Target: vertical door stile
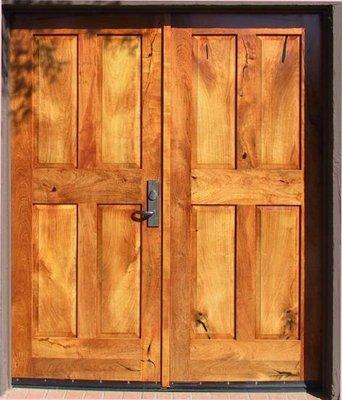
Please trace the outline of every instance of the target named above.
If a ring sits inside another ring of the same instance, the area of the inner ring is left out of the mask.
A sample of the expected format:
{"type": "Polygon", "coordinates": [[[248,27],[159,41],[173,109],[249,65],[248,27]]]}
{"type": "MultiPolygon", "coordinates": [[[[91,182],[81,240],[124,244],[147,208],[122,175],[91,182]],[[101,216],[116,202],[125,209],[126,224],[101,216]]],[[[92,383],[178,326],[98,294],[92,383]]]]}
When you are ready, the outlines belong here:
{"type": "Polygon", "coordinates": [[[170,254],[171,202],[170,194],[171,142],[171,84],[172,80],[171,53],[172,39],[171,18],[171,14],[164,14],[163,37],[163,125],[162,174],[162,248],[162,345],[161,349],[162,365],[161,382],[163,387],[168,387],[170,384],[170,346],[171,312],[170,308],[171,304],[170,299],[171,292],[170,281],[171,265],[170,254]]]}
{"type": "MultiPolygon", "coordinates": [[[[78,284],[77,288],[78,308],[78,338],[96,339],[97,334],[98,286],[97,255],[97,204],[93,202],[86,202],[78,204],[78,284]]],[[[97,57],[96,34],[85,30],[81,30],[78,36],[78,53],[79,57],[78,61],[79,71],[78,94],[79,103],[78,116],[78,170],[92,169],[96,167],[96,130],[98,126],[96,122],[98,101],[97,96],[98,91],[97,84],[97,57]]]]}
{"type": "Polygon", "coordinates": [[[189,376],[190,340],[190,295],[189,290],[191,279],[191,259],[189,235],[190,229],[190,203],[191,199],[190,186],[190,174],[191,152],[189,144],[191,140],[191,129],[192,65],[191,29],[172,28],[172,75],[171,120],[172,131],[171,142],[171,175],[170,179],[171,213],[171,241],[170,239],[172,269],[171,278],[171,308],[172,312],[171,321],[172,326],[170,351],[172,355],[172,362],[170,372],[172,381],[187,381],[189,376]]]}
{"type": "Polygon", "coordinates": [[[28,30],[15,29],[11,33],[10,63],[11,69],[11,84],[10,88],[11,100],[10,104],[12,137],[11,150],[12,157],[11,168],[12,189],[11,206],[12,228],[11,227],[12,252],[12,289],[11,293],[12,299],[12,375],[23,374],[28,376],[32,374],[30,362],[32,347],[31,341],[32,321],[32,299],[31,286],[33,277],[32,270],[27,266],[31,266],[32,254],[32,155],[32,111],[31,107],[33,86],[32,79],[34,61],[32,52],[33,42],[33,34],[28,30]],[[21,268],[13,266],[22,266],[21,268]]]}
{"type": "MultiPolygon", "coordinates": [[[[306,67],[306,35],[304,30],[300,38],[300,126],[300,168],[302,172],[304,185],[303,186],[304,200],[301,205],[299,218],[300,228],[300,233],[302,240],[300,240],[300,264],[299,285],[300,301],[299,308],[300,316],[299,337],[301,341],[301,379],[305,380],[308,375],[310,377],[309,369],[311,364],[313,372],[317,367],[317,363],[311,362],[306,362],[307,349],[309,349],[310,343],[306,343],[305,334],[310,330],[310,326],[306,327],[305,318],[307,315],[305,308],[310,307],[311,303],[307,301],[306,290],[307,281],[306,277],[309,276],[308,259],[308,255],[305,250],[310,239],[310,231],[306,232],[307,226],[306,217],[309,200],[309,194],[306,185],[306,160],[309,160],[306,155],[306,146],[307,142],[306,129],[306,109],[307,107],[305,82],[306,82],[306,67]]],[[[319,354],[320,348],[319,335],[313,339],[318,343],[317,353],[319,354]]],[[[317,315],[320,315],[320,310],[317,310],[317,315]]],[[[321,305],[320,300],[318,300],[319,307],[321,305]]]]}
{"type": "MultiPolygon", "coordinates": [[[[161,86],[162,72],[162,55],[161,28],[153,29],[143,30],[142,41],[142,97],[141,101],[142,111],[142,166],[144,174],[142,193],[143,197],[143,207],[147,210],[147,180],[160,180],[161,176],[162,115],[161,102],[162,90],[161,86]]],[[[147,381],[160,381],[160,354],[161,342],[160,338],[161,298],[161,227],[148,228],[146,224],[142,224],[142,263],[145,267],[142,271],[141,309],[144,310],[141,319],[142,351],[142,380],[147,381]]]]}

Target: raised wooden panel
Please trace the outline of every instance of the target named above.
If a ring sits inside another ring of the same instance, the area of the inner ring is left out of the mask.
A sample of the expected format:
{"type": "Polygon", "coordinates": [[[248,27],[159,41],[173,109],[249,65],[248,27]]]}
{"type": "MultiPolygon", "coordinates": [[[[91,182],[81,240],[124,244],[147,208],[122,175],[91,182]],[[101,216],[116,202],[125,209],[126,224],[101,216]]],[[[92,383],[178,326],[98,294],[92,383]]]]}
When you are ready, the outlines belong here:
{"type": "Polygon", "coordinates": [[[301,135],[302,113],[303,106],[301,66],[302,38],[297,35],[257,35],[250,33],[242,33],[238,39],[238,78],[237,117],[238,121],[237,134],[237,164],[239,168],[299,169],[301,165],[301,135]]]}
{"type": "Polygon", "coordinates": [[[77,162],[77,71],[78,56],[77,49],[77,36],[67,35],[46,35],[35,37],[35,44],[36,48],[34,56],[35,61],[34,86],[34,130],[36,153],[35,162],[41,164],[68,164],[76,166],[77,162]]]}
{"type": "Polygon", "coordinates": [[[132,220],[131,215],[140,207],[132,205],[99,205],[98,210],[98,257],[100,325],[99,330],[100,335],[139,336],[140,332],[140,279],[141,257],[141,245],[140,224],[132,220]]]}
{"type": "Polygon", "coordinates": [[[102,128],[99,140],[100,163],[125,165],[127,167],[140,167],[141,133],[141,36],[122,36],[106,35],[98,37],[100,50],[100,56],[99,67],[101,71],[99,85],[101,93],[100,97],[101,111],[101,124],[102,128]]]}
{"type": "Polygon", "coordinates": [[[192,251],[194,296],[194,323],[196,335],[208,338],[219,337],[234,337],[235,301],[235,231],[235,206],[192,206],[192,251]]]}
{"type": "Polygon", "coordinates": [[[235,120],[236,114],[235,109],[236,87],[236,36],[193,36],[194,78],[193,82],[194,88],[195,127],[193,154],[194,161],[199,165],[219,165],[228,168],[235,168],[235,120]]]}
{"type": "Polygon", "coordinates": [[[76,260],[77,252],[76,248],[77,236],[77,205],[33,205],[33,251],[34,263],[33,292],[33,317],[36,336],[65,337],[76,335],[76,260]]]}
{"type": "Polygon", "coordinates": [[[259,206],[257,210],[256,228],[257,236],[256,307],[256,334],[258,338],[298,339],[299,303],[300,251],[300,208],[289,206],[259,206]]]}
{"type": "Polygon", "coordinates": [[[300,129],[301,123],[300,102],[301,98],[300,65],[301,40],[299,36],[282,35],[278,36],[257,36],[261,43],[261,118],[260,143],[260,165],[272,168],[300,168],[300,129]]]}

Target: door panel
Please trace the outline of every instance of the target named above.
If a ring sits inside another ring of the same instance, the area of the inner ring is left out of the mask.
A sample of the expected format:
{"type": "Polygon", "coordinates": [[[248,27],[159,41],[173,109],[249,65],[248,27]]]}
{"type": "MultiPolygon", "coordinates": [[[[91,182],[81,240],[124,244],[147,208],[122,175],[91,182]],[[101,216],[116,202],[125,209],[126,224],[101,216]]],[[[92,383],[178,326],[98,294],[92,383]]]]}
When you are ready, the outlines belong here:
{"type": "Polygon", "coordinates": [[[77,209],[75,205],[33,205],[33,308],[34,312],[33,317],[35,336],[40,337],[48,336],[59,337],[76,337],[76,270],[77,248],[77,209]]]}
{"type": "Polygon", "coordinates": [[[282,381],[319,380],[320,370],[321,257],[320,176],[319,101],[319,24],[307,16],[286,20],[285,26],[307,26],[303,28],[263,28],[279,24],[265,16],[206,14],[164,16],[123,14],[57,18],[45,15],[30,19],[16,15],[11,35],[12,186],[12,285],[13,377],[157,382],[162,378],[164,387],[173,382],[282,381]],[[160,181],[163,192],[163,210],[160,227],[152,229],[131,219],[133,213],[147,208],[146,182],[151,179],[160,181]],[[304,37],[310,37],[305,67],[308,84],[308,112],[304,114],[304,37]],[[236,26],[262,26],[258,28],[232,28],[236,26]]]}
{"type": "Polygon", "coordinates": [[[204,167],[209,164],[221,166],[230,169],[235,167],[235,148],[234,144],[235,128],[235,86],[236,82],[235,75],[235,60],[236,42],[234,36],[193,36],[193,54],[194,58],[193,71],[195,99],[194,105],[194,130],[193,163],[199,167],[204,167]]]}
{"type": "Polygon", "coordinates": [[[141,40],[140,36],[126,36],[100,35],[97,43],[99,55],[99,95],[102,100],[101,105],[101,126],[98,138],[99,143],[99,162],[106,164],[125,164],[129,167],[139,168],[141,156],[140,147],[141,117],[140,113],[141,107],[141,40]]]}
{"type": "Polygon", "coordinates": [[[272,35],[271,31],[268,35],[244,33],[238,34],[238,53],[237,57],[239,86],[237,99],[238,105],[238,135],[237,140],[239,169],[247,168],[265,168],[285,170],[300,168],[301,132],[301,97],[302,93],[301,60],[303,38],[292,31],[272,35]]]}
{"type": "Polygon", "coordinates": [[[302,52],[304,33],[302,29],[267,30],[259,29],[196,29],[176,27],[172,29],[171,61],[173,78],[171,112],[171,289],[172,303],[171,326],[171,381],[249,381],[300,380],[303,375],[302,350],[303,343],[302,326],[303,311],[301,307],[303,280],[300,269],[304,259],[304,235],[302,229],[304,217],[303,121],[302,52]]]}
{"type": "Polygon", "coordinates": [[[146,208],[147,179],[161,180],[161,32],[159,16],[141,18],[139,26],[134,16],[126,17],[119,23],[117,17],[111,20],[111,29],[94,29],[79,29],[76,20],[72,28],[50,29],[12,29],[11,57],[15,62],[12,77],[12,89],[13,209],[13,376],[32,378],[92,379],[147,381],[158,381],[160,374],[160,340],[161,230],[133,220],[132,213],[146,208]],[[26,92],[15,96],[18,85],[26,85],[26,92]]]}
{"type": "Polygon", "coordinates": [[[35,150],[35,159],[38,166],[52,166],[56,164],[67,166],[77,166],[77,160],[77,35],[56,35],[43,34],[33,36],[33,66],[34,70],[33,77],[33,110],[35,150]]]}
{"type": "Polygon", "coordinates": [[[98,335],[103,336],[125,336],[140,337],[140,295],[141,243],[140,226],[130,218],[138,206],[130,205],[99,205],[98,210],[98,229],[97,233],[98,241],[99,306],[100,325],[98,335]]]}
{"type": "Polygon", "coordinates": [[[300,233],[299,224],[300,220],[299,207],[263,206],[256,206],[256,212],[257,216],[256,227],[257,254],[256,261],[257,265],[256,278],[256,300],[257,304],[256,325],[256,338],[298,339],[299,285],[299,270],[300,262],[299,257],[300,233]]]}
{"type": "Polygon", "coordinates": [[[193,308],[196,314],[194,332],[196,337],[218,338],[223,337],[234,337],[235,323],[234,311],[235,307],[234,285],[235,279],[235,259],[235,206],[192,206],[192,232],[191,239],[194,280],[195,286],[193,296],[194,303],[193,308]]]}

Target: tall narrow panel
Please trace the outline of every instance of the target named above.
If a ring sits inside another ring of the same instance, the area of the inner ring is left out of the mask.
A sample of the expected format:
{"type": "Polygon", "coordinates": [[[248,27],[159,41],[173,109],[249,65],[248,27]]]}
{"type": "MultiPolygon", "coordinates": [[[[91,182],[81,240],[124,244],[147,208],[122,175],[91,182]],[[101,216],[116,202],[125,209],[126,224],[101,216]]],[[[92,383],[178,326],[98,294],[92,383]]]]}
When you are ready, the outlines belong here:
{"type": "Polygon", "coordinates": [[[262,98],[261,109],[261,118],[260,157],[261,165],[276,168],[299,168],[300,162],[300,36],[260,36],[261,44],[261,64],[261,94],[262,98]]]}
{"type": "Polygon", "coordinates": [[[140,262],[141,258],[140,237],[140,224],[132,220],[131,215],[138,207],[133,205],[100,205],[98,211],[98,262],[100,294],[100,334],[112,334],[138,336],[140,328],[140,262]]]}
{"type": "Polygon", "coordinates": [[[192,252],[194,267],[194,275],[193,284],[195,285],[194,292],[195,299],[194,310],[196,333],[209,338],[216,337],[234,337],[234,289],[235,239],[235,206],[194,206],[192,212],[192,252]]]}
{"type": "Polygon", "coordinates": [[[76,165],[77,127],[77,36],[57,36],[36,36],[35,73],[35,88],[34,105],[36,148],[36,156],[38,163],[47,164],[56,163],[76,165]]]}
{"type": "Polygon", "coordinates": [[[36,335],[40,336],[63,337],[76,335],[76,267],[77,219],[77,205],[34,205],[33,210],[34,277],[34,320],[36,335]]]}
{"type": "Polygon", "coordinates": [[[102,95],[102,118],[101,149],[101,162],[112,164],[127,164],[128,167],[140,167],[141,116],[141,38],[138,36],[99,36],[102,59],[99,61],[102,68],[102,80],[100,84],[102,95]]]}
{"type": "Polygon", "coordinates": [[[298,339],[298,328],[299,286],[300,244],[300,208],[296,206],[265,206],[257,208],[257,289],[257,308],[256,312],[257,322],[257,337],[289,339],[298,339]]]}
{"type": "Polygon", "coordinates": [[[235,36],[193,36],[194,65],[194,101],[196,109],[195,118],[196,133],[194,139],[196,143],[195,158],[198,164],[218,164],[231,168],[235,168],[235,125],[236,67],[236,43],[235,36]]]}

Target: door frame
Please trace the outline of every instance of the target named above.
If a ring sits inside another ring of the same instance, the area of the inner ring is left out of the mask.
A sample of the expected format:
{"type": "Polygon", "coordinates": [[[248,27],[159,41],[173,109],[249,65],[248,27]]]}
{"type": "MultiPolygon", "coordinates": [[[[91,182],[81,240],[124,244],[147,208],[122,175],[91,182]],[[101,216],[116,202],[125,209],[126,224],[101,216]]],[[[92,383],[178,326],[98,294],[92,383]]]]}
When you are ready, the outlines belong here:
{"type": "MultiPolygon", "coordinates": [[[[342,25],[342,5],[337,6],[316,4],[300,6],[293,3],[279,6],[279,3],[257,5],[253,2],[245,2],[243,6],[237,6],[225,1],[220,7],[214,2],[205,2],[205,6],[186,2],[181,7],[171,1],[163,2],[163,6],[157,4],[152,6],[150,2],[127,2],[120,6],[113,4],[98,6],[95,1],[87,2],[70,1],[68,5],[55,3],[44,5],[38,1],[23,0],[18,5],[9,1],[2,6],[3,15],[2,24],[3,41],[2,56],[2,100],[1,109],[2,113],[1,162],[1,260],[0,315],[1,319],[0,348],[2,361],[0,368],[0,392],[11,386],[10,361],[10,213],[10,166],[8,102],[8,64],[7,53],[11,20],[14,13],[54,12],[58,9],[64,13],[71,11],[86,12],[108,11],[133,12],[173,13],[178,12],[246,12],[255,14],[266,13],[286,14],[311,13],[319,14],[322,20],[323,34],[323,69],[327,84],[323,89],[323,104],[324,112],[323,125],[328,129],[324,130],[323,166],[324,184],[322,188],[323,200],[326,209],[324,225],[326,241],[323,245],[326,262],[325,300],[324,311],[326,316],[324,334],[324,354],[325,364],[323,381],[324,393],[330,398],[338,399],[340,390],[340,272],[340,180],[341,176],[340,163],[341,113],[341,50],[342,34],[340,26],[342,25]]],[[[164,102],[164,130],[168,128],[168,98],[164,102]]],[[[168,274],[163,277],[163,291],[167,290],[168,274]]],[[[167,323],[166,304],[163,315],[165,325],[167,323]]],[[[163,250],[167,245],[167,237],[164,232],[163,250]]],[[[167,346],[168,338],[164,336],[164,346],[167,346]]],[[[167,167],[164,171],[164,179],[167,178],[167,167]]],[[[164,150],[168,148],[164,138],[164,150]]],[[[164,201],[169,194],[164,192],[164,201]]],[[[165,79],[164,85],[171,84],[165,79]]],[[[165,59],[167,65],[169,60],[165,59]]]]}

